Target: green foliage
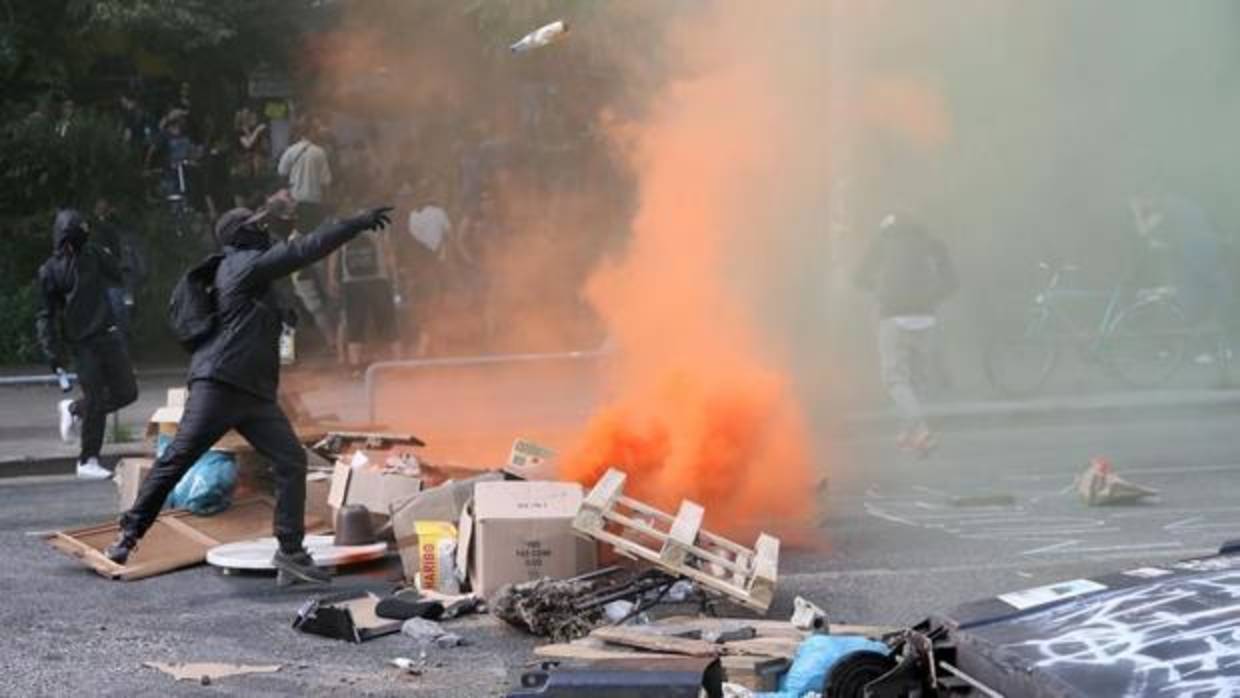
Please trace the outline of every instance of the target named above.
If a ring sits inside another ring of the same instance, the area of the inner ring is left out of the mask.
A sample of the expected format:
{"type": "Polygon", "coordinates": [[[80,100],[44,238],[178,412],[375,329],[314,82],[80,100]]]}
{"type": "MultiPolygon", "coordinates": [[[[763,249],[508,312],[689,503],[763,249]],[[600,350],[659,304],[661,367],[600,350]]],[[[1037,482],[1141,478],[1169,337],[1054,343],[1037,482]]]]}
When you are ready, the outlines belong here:
{"type": "Polygon", "coordinates": [[[61,136],[56,123],[45,114],[37,112],[27,115],[13,114],[0,129],[0,217],[23,216],[32,212],[53,210],[60,206],[72,205],[86,209],[102,194],[116,200],[140,195],[142,186],[138,155],[120,139],[121,126],[109,117],[81,111],[61,136]]]}

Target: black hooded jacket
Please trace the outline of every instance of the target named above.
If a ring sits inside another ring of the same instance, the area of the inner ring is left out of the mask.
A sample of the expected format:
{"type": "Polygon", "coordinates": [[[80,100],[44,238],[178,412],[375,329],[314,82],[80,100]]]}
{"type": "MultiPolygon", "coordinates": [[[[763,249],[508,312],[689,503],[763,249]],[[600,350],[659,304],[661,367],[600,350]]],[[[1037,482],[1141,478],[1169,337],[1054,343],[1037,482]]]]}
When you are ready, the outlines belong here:
{"type": "Polygon", "coordinates": [[[273,284],[278,280],[325,257],[372,224],[367,217],[358,217],[324,225],[312,233],[289,242],[279,242],[268,247],[226,245],[215,278],[215,286],[219,317],[217,329],[192,355],[188,381],[209,380],[227,384],[268,400],[276,400],[279,375],[279,337],[282,331],[283,315],[273,284]]]}
{"type": "Polygon", "coordinates": [[[83,239],[81,230],[82,218],[74,212],[61,212],[54,223],[54,254],[39,268],[37,280],[41,304],[36,316],[38,342],[47,359],[55,363],[61,360],[59,336],[71,347],[103,333],[116,324],[106,290],[121,284],[121,272],[119,262],[105,249],[83,239]]]}
{"type": "Polygon", "coordinates": [[[879,232],[871,244],[856,274],[855,282],[861,288],[875,294],[879,304],[879,313],[882,318],[912,315],[933,315],[938,305],[957,289],[958,281],[952,261],[944,244],[931,236],[921,225],[914,223],[897,223],[890,228],[879,232]]]}

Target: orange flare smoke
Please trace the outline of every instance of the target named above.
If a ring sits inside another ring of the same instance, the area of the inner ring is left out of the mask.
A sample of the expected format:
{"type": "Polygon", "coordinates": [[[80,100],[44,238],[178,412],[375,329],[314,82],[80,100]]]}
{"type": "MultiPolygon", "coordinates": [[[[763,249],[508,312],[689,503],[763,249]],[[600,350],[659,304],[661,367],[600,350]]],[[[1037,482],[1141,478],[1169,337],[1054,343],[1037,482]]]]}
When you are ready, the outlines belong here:
{"type": "Polygon", "coordinates": [[[590,485],[611,465],[629,473],[627,493],[673,511],[682,497],[704,504],[712,526],[737,535],[802,526],[812,518],[814,489],[805,420],[785,373],[774,362],[769,340],[758,328],[738,288],[762,275],[764,252],[778,233],[771,221],[778,218],[780,178],[795,158],[806,158],[804,141],[787,133],[787,94],[780,94],[778,68],[743,55],[721,62],[717,49],[753,45],[727,41],[728,31],[745,35],[745,18],[734,17],[707,30],[700,24],[683,38],[691,59],[705,59],[705,72],[669,86],[646,121],[621,133],[639,179],[639,208],[633,221],[629,248],[621,261],[600,268],[587,285],[587,295],[607,324],[618,355],[613,365],[613,401],[594,416],[577,448],[565,459],[563,475],[590,485]]]}

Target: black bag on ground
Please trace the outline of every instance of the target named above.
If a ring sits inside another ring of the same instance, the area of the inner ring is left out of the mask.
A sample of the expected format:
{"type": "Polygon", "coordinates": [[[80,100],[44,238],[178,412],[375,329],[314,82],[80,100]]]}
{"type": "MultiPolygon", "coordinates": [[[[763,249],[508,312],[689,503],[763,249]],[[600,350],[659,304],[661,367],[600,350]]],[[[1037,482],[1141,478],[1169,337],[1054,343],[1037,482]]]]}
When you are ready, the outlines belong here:
{"type": "Polygon", "coordinates": [[[217,305],[214,286],[216,272],[223,258],[223,254],[213,254],[189,270],[182,276],[173,289],[168,306],[168,318],[170,327],[177,341],[189,352],[193,352],[214,333],[217,325],[217,305]]]}

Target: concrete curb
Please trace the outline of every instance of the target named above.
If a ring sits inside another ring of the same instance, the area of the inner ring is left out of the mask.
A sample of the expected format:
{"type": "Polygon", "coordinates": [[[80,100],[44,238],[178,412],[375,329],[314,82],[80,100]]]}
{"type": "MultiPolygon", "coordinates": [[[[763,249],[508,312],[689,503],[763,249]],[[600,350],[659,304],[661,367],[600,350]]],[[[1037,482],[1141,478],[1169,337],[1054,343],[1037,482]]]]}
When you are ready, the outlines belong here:
{"type": "MultiPolygon", "coordinates": [[[[71,475],[75,473],[77,456],[58,455],[30,456],[14,459],[0,459],[0,479],[34,476],[71,475]]],[[[101,459],[104,467],[112,468],[119,459],[129,457],[151,457],[150,445],[140,442],[110,445],[105,446],[101,459]]]]}
{"type": "MultiPolygon", "coordinates": [[[[926,416],[937,428],[1036,425],[1051,424],[1085,418],[1098,421],[1174,416],[1189,417],[1210,414],[1225,408],[1240,407],[1240,390],[1207,390],[1115,393],[1098,395],[1062,396],[1016,401],[970,402],[931,404],[926,406],[926,416]]],[[[860,428],[885,427],[898,423],[900,418],[894,412],[884,411],[857,414],[844,418],[844,426],[860,428]]]]}

